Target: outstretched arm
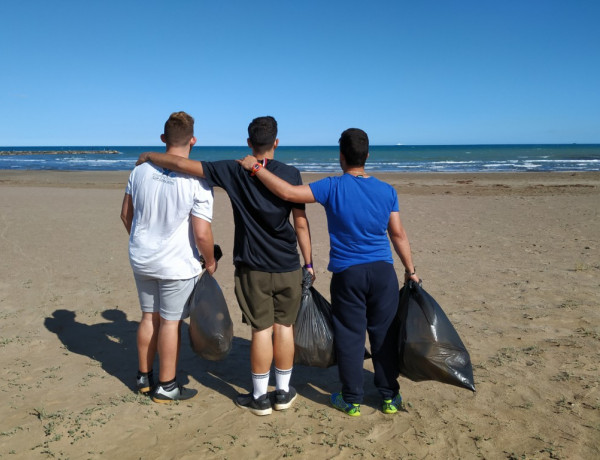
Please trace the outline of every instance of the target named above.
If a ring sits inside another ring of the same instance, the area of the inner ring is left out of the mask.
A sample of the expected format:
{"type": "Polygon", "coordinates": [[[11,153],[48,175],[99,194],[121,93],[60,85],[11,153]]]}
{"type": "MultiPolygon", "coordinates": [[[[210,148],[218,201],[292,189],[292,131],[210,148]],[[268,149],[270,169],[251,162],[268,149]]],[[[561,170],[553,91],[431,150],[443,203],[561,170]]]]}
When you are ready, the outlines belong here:
{"type": "Polygon", "coordinates": [[[388,235],[396,252],[405,268],[405,281],[412,280],[416,282],[420,281],[418,277],[415,273],[415,267],[413,263],[409,240],[401,221],[399,212],[391,212],[388,224],[388,235]]]}
{"type": "Polygon", "coordinates": [[[148,161],[150,161],[160,167],[187,174],[200,177],[204,177],[203,167],[201,162],[174,155],[152,152],[146,152],[141,154],[136,163],[136,166],[148,161]]]}
{"type": "MultiPolygon", "coordinates": [[[[309,185],[292,185],[262,167],[259,170],[254,172],[255,176],[274,194],[283,200],[298,203],[313,203],[316,201],[309,185]]],[[[253,166],[258,162],[254,156],[249,155],[242,160],[236,160],[245,170],[252,171],[253,166]]]]}
{"type": "Polygon", "coordinates": [[[301,209],[293,208],[292,211],[293,220],[298,242],[305,264],[310,265],[307,269],[311,275],[314,282],[316,276],[312,264],[313,261],[312,256],[312,250],[310,230],[309,223],[305,211],[301,209]]]}

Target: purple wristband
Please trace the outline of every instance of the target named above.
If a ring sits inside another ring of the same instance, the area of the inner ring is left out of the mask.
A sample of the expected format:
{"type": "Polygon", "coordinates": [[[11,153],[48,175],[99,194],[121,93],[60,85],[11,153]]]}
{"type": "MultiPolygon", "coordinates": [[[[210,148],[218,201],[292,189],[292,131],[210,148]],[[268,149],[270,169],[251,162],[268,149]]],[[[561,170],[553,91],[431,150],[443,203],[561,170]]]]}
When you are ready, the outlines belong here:
{"type": "Polygon", "coordinates": [[[308,263],[304,265],[304,268],[313,268],[313,267],[312,263],[308,263]]]}

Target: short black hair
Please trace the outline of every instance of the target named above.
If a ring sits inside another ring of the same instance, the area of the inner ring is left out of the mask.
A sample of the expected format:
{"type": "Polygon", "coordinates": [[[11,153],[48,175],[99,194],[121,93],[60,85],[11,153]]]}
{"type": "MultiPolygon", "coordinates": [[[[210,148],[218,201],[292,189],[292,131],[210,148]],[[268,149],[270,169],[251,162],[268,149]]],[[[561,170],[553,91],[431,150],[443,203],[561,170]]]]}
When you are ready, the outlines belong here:
{"type": "Polygon", "coordinates": [[[369,150],[369,140],[366,132],[357,128],[349,128],[342,133],[339,141],[340,149],[340,153],[344,155],[347,166],[356,166],[361,167],[365,165],[369,150]]]}
{"type": "Polygon", "coordinates": [[[252,120],[248,127],[248,138],[253,148],[258,151],[266,150],[273,146],[277,137],[277,121],[271,116],[261,116],[263,117],[258,117],[252,120]]]}

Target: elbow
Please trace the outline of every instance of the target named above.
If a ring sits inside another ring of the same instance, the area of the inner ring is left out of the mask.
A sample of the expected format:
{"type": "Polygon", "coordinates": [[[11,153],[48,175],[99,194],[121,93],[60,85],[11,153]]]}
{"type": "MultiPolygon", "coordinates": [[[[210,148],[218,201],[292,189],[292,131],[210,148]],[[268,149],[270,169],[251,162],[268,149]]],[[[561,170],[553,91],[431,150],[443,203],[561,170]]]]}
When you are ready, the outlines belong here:
{"type": "Polygon", "coordinates": [[[296,203],[303,203],[305,202],[296,190],[294,186],[290,186],[289,188],[287,187],[284,189],[280,191],[280,198],[281,198],[286,201],[296,203]]]}
{"type": "Polygon", "coordinates": [[[279,194],[280,198],[286,201],[292,202],[296,202],[294,200],[293,192],[292,194],[289,190],[284,190],[279,194]]]}

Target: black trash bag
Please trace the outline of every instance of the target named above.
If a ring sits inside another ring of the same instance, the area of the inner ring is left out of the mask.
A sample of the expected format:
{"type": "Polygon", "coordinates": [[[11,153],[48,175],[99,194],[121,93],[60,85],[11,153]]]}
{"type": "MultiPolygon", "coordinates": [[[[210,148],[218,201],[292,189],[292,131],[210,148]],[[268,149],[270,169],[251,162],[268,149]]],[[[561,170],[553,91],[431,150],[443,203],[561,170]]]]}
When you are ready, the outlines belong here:
{"type": "MultiPolygon", "coordinates": [[[[215,361],[224,359],[231,350],[233,337],[233,325],[225,299],[219,284],[206,270],[198,281],[190,298],[190,316],[189,335],[191,346],[194,352],[204,359],[215,361]]],[[[219,246],[215,244],[215,257],[218,261],[222,254],[219,246]]]]}
{"type": "Polygon", "coordinates": [[[308,270],[303,270],[303,291],[301,304],[294,327],[295,356],[294,363],[309,366],[325,368],[330,367],[336,364],[333,333],[331,304],[312,286],[312,278],[308,270]]]}
{"type": "MultiPolygon", "coordinates": [[[[295,356],[294,363],[314,367],[327,368],[337,364],[334,341],[332,314],[332,306],[312,285],[312,278],[309,272],[303,269],[302,297],[301,304],[294,327],[295,356]]],[[[365,348],[364,359],[372,358],[370,352],[365,348]]]]}
{"type": "Polygon", "coordinates": [[[469,389],[475,392],[472,367],[469,354],[455,329],[437,302],[417,283],[409,280],[400,291],[400,299],[398,312],[399,324],[399,339],[398,344],[400,373],[411,380],[418,381],[432,380],[469,389]]]}

